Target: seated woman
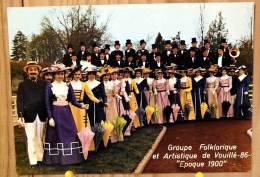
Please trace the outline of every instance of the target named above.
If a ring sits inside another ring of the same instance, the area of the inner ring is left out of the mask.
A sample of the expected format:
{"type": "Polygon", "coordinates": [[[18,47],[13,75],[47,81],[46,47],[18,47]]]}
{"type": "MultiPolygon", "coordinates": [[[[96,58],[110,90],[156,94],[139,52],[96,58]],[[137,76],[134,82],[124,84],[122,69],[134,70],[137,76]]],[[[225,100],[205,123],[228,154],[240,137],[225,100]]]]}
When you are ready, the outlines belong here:
{"type": "Polygon", "coordinates": [[[45,164],[60,164],[64,165],[81,163],[84,159],[82,151],[82,147],[77,134],[77,129],[69,106],[69,102],[75,106],[79,108],[86,108],[86,106],[81,104],[77,102],[71,85],[66,84],[68,83],[63,82],[65,73],[65,64],[59,64],[51,66],[51,71],[53,72],[54,82],[47,85],[46,88],[46,105],[49,122],[47,125],[46,133],[46,137],[44,149],[43,162],[45,164]]]}

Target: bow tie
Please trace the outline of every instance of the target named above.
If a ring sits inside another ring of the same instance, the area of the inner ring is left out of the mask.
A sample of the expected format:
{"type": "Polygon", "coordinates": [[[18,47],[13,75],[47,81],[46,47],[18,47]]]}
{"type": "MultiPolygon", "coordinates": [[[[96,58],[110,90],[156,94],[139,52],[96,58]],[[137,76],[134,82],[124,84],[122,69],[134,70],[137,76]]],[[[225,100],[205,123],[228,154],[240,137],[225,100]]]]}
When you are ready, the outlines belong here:
{"type": "Polygon", "coordinates": [[[219,55],[219,57],[223,57],[223,55],[219,55]]]}

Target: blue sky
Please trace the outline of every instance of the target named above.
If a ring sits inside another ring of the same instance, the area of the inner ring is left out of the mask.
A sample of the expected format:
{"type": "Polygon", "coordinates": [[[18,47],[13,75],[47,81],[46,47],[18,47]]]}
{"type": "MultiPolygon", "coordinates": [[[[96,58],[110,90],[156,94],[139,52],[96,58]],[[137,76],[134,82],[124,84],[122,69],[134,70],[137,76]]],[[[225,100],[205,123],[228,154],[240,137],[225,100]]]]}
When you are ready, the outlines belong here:
{"type": "MultiPolygon", "coordinates": [[[[124,5],[96,5],[94,6],[100,16],[99,22],[102,23],[109,16],[111,16],[111,20],[109,24],[108,32],[112,34],[113,40],[119,40],[121,44],[125,43],[126,39],[131,39],[133,43],[142,39],[146,39],[148,35],[152,37],[151,41],[146,46],[150,46],[154,41],[158,33],[161,32],[163,38],[167,40],[176,35],[178,31],[182,31],[181,38],[186,41],[186,44],[190,44],[192,37],[197,37],[197,34],[200,3],[166,3],[164,4],[146,4],[142,5],[138,4],[124,5]]],[[[248,33],[248,26],[254,3],[205,3],[206,26],[208,27],[219,11],[222,11],[227,27],[229,31],[228,42],[234,43],[242,36],[246,33],[248,33]]],[[[12,41],[18,30],[22,31],[28,38],[34,33],[39,34],[41,29],[40,24],[42,17],[48,13],[50,7],[9,7],[8,12],[9,49],[11,51],[12,41]]],[[[67,7],[54,7],[63,9],[67,7]]],[[[82,7],[87,8],[87,6],[83,6],[82,7]]]]}

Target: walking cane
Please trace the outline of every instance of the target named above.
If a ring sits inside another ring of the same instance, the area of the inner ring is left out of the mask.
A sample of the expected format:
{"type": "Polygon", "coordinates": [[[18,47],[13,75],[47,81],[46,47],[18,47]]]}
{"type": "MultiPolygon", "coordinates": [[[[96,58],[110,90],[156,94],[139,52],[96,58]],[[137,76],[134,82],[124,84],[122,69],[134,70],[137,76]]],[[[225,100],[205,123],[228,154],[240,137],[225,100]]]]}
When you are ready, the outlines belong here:
{"type": "MultiPolygon", "coordinates": [[[[31,168],[30,161],[29,162],[28,148],[27,138],[24,126],[20,125],[19,124],[18,128],[23,129],[23,131],[22,129],[25,144],[26,149],[26,153],[29,163],[29,168],[31,168]]],[[[19,112],[19,113],[20,118],[24,117],[22,116],[22,112],[19,112]]]]}

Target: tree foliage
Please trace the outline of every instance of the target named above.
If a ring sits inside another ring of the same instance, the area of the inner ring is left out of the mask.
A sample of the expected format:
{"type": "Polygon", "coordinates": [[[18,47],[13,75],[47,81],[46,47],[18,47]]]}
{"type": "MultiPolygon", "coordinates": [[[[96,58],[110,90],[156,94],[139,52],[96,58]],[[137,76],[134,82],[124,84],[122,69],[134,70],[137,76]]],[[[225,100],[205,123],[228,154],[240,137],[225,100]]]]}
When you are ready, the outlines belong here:
{"type": "Polygon", "coordinates": [[[14,38],[12,42],[13,42],[13,46],[12,50],[11,59],[16,60],[25,60],[27,55],[27,47],[28,41],[26,36],[20,31],[18,31],[14,38]]]}
{"type": "Polygon", "coordinates": [[[155,40],[155,43],[158,49],[158,52],[162,52],[164,49],[164,41],[165,41],[162,36],[160,32],[158,32],[158,34],[155,40]]]}
{"type": "Polygon", "coordinates": [[[174,44],[175,43],[179,45],[181,40],[181,33],[179,30],[176,35],[174,36],[176,37],[171,37],[171,38],[174,44]]]}
{"type": "Polygon", "coordinates": [[[227,38],[228,36],[228,29],[226,27],[226,23],[224,19],[221,10],[217,15],[215,20],[212,21],[210,25],[206,35],[205,38],[209,40],[212,47],[211,47],[214,51],[217,48],[221,41],[221,38],[227,38]]]}
{"type": "Polygon", "coordinates": [[[199,20],[197,34],[199,41],[199,46],[202,47],[203,45],[205,35],[206,31],[205,13],[205,3],[204,3],[200,5],[200,11],[199,20]]]}

